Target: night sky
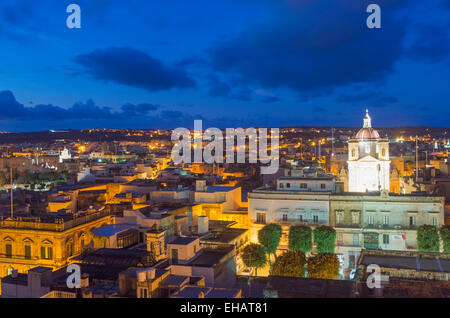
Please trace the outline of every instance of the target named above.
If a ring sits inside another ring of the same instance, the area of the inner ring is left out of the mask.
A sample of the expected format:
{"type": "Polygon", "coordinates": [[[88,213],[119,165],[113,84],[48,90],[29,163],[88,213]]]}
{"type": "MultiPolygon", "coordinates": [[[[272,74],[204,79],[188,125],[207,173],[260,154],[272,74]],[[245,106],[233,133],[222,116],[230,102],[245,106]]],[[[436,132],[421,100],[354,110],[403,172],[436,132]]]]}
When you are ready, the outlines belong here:
{"type": "Polygon", "coordinates": [[[361,126],[365,110],[369,107],[374,127],[417,125],[450,127],[450,0],[204,0],[35,0],[0,0],[0,131],[29,131],[55,129],[104,128],[160,128],[193,127],[193,119],[204,119],[204,128],[303,126],[361,126]],[[71,3],[79,4],[82,11],[82,29],[68,29],[66,7],[71,3]],[[366,8],[371,2],[381,6],[381,29],[368,29],[366,25],[366,8]]]}

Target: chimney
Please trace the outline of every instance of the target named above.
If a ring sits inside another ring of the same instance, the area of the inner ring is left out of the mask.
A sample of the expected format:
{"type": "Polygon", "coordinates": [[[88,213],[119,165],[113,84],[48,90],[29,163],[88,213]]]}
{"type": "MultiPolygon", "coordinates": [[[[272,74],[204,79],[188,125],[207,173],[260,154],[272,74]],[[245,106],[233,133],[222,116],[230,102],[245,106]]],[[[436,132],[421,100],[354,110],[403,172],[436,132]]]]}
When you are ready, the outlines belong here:
{"type": "Polygon", "coordinates": [[[80,287],[83,288],[88,288],[89,286],[89,274],[85,273],[84,272],[81,276],[80,283],[80,287]]]}
{"type": "Polygon", "coordinates": [[[208,233],[209,231],[209,221],[207,216],[199,216],[198,219],[198,233],[199,235],[208,233]]]}
{"type": "Polygon", "coordinates": [[[205,192],[206,190],[206,180],[196,180],[196,192],[205,192]]]}

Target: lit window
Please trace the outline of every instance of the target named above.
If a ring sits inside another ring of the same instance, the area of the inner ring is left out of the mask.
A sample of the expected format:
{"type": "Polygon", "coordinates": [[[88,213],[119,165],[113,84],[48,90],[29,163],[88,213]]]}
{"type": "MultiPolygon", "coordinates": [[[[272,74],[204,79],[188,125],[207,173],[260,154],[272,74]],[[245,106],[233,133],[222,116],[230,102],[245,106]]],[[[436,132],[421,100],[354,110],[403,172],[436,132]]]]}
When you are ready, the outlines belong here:
{"type": "Polygon", "coordinates": [[[12,245],[10,244],[6,244],[6,258],[12,258],[12,245]]]}
{"type": "Polygon", "coordinates": [[[52,247],[50,246],[41,246],[41,259],[51,260],[53,256],[52,253],[52,247]]]}
{"type": "Polygon", "coordinates": [[[437,218],[436,217],[432,217],[432,224],[433,226],[437,226],[437,218]]]}

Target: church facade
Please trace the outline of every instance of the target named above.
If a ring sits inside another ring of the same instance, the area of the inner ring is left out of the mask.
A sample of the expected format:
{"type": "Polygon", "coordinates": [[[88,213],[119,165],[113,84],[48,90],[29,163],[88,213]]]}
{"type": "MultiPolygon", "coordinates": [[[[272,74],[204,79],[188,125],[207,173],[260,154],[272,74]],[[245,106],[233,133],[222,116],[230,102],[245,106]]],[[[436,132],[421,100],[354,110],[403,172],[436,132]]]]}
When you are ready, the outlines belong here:
{"type": "Polygon", "coordinates": [[[390,168],[389,151],[389,143],[388,139],[382,139],[376,130],[372,128],[371,122],[371,118],[367,110],[363,122],[363,126],[353,139],[349,140],[348,147],[348,192],[369,192],[385,190],[389,191],[390,168]]]}

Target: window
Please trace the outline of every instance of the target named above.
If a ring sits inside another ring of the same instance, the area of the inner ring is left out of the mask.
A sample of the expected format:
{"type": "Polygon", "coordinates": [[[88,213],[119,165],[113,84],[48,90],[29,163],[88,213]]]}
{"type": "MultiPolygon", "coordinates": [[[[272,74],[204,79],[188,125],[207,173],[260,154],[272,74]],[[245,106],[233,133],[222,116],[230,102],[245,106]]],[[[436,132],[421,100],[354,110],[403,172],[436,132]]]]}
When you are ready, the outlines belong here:
{"type": "Polygon", "coordinates": [[[352,157],[355,157],[355,149],[352,149],[351,154],[352,157]]]}
{"type": "Polygon", "coordinates": [[[286,186],[286,188],[290,188],[290,183],[287,183],[286,186]]]}
{"type": "Polygon", "coordinates": [[[359,246],[359,234],[353,234],[353,245],[355,246],[359,246]]]}
{"type": "Polygon", "coordinates": [[[337,215],[337,224],[342,224],[343,218],[343,216],[341,212],[338,212],[337,215]]]}
{"type": "Polygon", "coordinates": [[[6,244],[6,258],[12,258],[12,245],[10,244],[6,244]]]}
{"type": "Polygon", "coordinates": [[[307,183],[301,183],[300,186],[300,188],[305,189],[307,188],[307,183]]]}
{"type": "Polygon", "coordinates": [[[148,298],[148,289],[146,288],[141,288],[140,291],[140,298],[148,298]]]}
{"type": "Polygon", "coordinates": [[[280,183],[279,186],[280,188],[284,188],[284,184],[282,183],[280,183]]]}
{"type": "Polygon", "coordinates": [[[374,217],[375,219],[374,215],[370,214],[368,216],[368,224],[370,225],[374,225],[374,217]]]}
{"type": "Polygon", "coordinates": [[[384,215],[383,218],[383,225],[389,225],[389,216],[388,215],[384,215]]]}
{"type": "Polygon", "coordinates": [[[287,214],[283,214],[282,216],[282,220],[284,221],[288,221],[288,215],[287,214]]]}
{"type": "Polygon", "coordinates": [[[409,219],[409,224],[410,226],[414,226],[415,224],[415,217],[414,216],[410,216],[409,219]]]}
{"type": "Polygon", "coordinates": [[[266,214],[264,213],[257,213],[257,218],[256,222],[260,224],[265,224],[266,222],[266,214]]]}
{"type": "Polygon", "coordinates": [[[31,259],[31,246],[29,245],[25,245],[24,249],[25,255],[25,259],[31,259]]]}
{"type": "Polygon", "coordinates": [[[343,237],[342,233],[337,233],[337,241],[340,243],[342,243],[343,239],[343,237]]]}
{"type": "Polygon", "coordinates": [[[432,217],[432,224],[433,226],[437,226],[437,218],[436,217],[432,217]]]}
{"type": "Polygon", "coordinates": [[[299,222],[303,222],[303,215],[301,214],[298,215],[298,220],[299,222]]]}
{"type": "Polygon", "coordinates": [[[318,217],[319,216],[315,215],[313,217],[313,221],[314,223],[318,223],[319,222],[318,217]]]}
{"type": "Polygon", "coordinates": [[[178,249],[172,249],[172,263],[174,264],[178,264],[178,249]]]}
{"type": "Polygon", "coordinates": [[[67,247],[67,257],[69,257],[73,256],[74,252],[74,248],[73,243],[68,243],[66,249],[67,247]]]}
{"type": "Polygon", "coordinates": [[[321,184],[321,189],[326,189],[326,184],[321,184]]]}
{"type": "Polygon", "coordinates": [[[389,234],[383,234],[383,244],[389,244],[389,234]]]}
{"type": "Polygon", "coordinates": [[[386,150],[384,147],[382,150],[382,156],[384,157],[386,154],[386,150]]]}
{"type": "Polygon", "coordinates": [[[52,254],[52,247],[50,246],[41,246],[41,259],[51,260],[53,255],[52,254]]]}
{"type": "Polygon", "coordinates": [[[352,213],[352,224],[355,225],[359,224],[359,214],[357,213],[352,213]]]}

